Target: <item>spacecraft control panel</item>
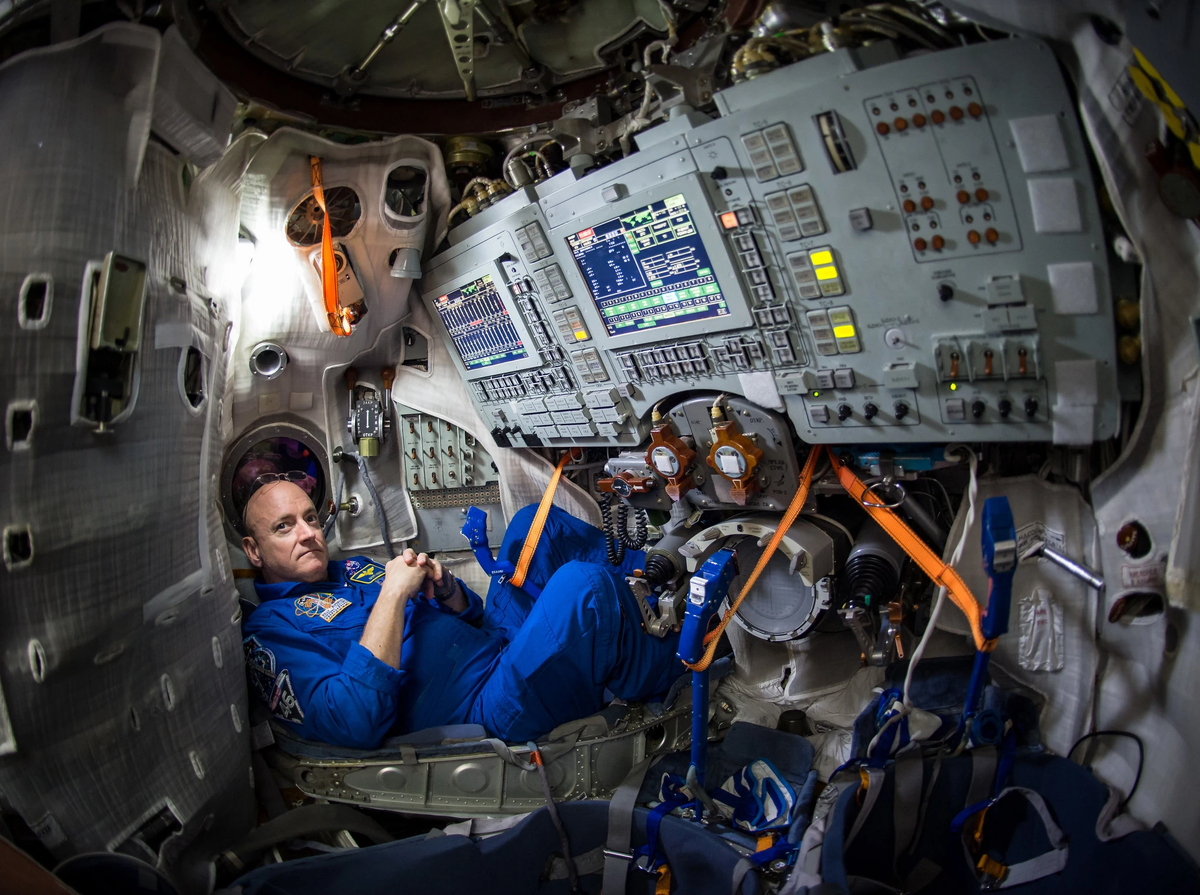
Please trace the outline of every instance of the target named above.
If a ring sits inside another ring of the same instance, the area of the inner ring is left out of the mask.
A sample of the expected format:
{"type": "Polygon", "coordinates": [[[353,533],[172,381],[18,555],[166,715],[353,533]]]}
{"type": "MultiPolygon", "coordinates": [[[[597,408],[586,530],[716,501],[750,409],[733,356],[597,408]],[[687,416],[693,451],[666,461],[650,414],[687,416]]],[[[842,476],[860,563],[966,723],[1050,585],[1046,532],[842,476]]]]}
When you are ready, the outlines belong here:
{"type": "Polygon", "coordinates": [[[954,439],[1084,444],[1113,435],[1118,419],[1115,346],[1106,250],[1086,152],[1070,96],[1051,50],[1036,40],[1010,40],[974,45],[858,70],[836,53],[785,68],[717,94],[718,118],[689,113],[638,135],[639,152],[581,177],[569,171],[515,193],[450,232],[451,246],[431,260],[422,295],[483,419],[504,446],[635,446],[649,434],[651,409],[662,400],[701,390],[736,394],[786,413],[801,438],[811,443],[943,442],[954,439]]]}

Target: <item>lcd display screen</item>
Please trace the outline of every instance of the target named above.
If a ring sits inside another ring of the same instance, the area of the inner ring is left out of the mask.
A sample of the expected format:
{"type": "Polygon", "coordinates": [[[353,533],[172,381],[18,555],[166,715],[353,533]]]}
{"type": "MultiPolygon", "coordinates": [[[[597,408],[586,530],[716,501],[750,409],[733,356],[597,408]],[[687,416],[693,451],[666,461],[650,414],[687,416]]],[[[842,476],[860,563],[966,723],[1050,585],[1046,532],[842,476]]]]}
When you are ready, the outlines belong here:
{"type": "Polygon", "coordinates": [[[485,275],[439,297],[434,302],[437,311],[468,371],[525,359],[528,355],[507,307],[491,276],[485,275]]]}
{"type": "Polygon", "coordinates": [[[611,337],[653,328],[729,315],[729,310],[683,194],[655,202],[569,236],[567,241],[611,337]]]}

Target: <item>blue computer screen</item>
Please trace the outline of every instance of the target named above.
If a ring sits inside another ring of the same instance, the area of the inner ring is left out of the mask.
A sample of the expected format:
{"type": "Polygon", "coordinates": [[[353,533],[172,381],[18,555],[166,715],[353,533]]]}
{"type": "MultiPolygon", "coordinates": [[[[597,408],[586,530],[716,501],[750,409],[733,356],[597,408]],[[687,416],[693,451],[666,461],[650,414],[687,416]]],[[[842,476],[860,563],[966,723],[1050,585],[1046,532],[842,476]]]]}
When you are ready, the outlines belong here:
{"type": "Polygon", "coordinates": [[[522,359],[528,356],[507,308],[490,275],[485,275],[435,299],[435,306],[467,370],[499,365],[522,359]]]}
{"type": "Polygon", "coordinates": [[[570,235],[567,241],[611,337],[656,327],[728,315],[729,311],[684,196],[680,193],[570,235]]]}

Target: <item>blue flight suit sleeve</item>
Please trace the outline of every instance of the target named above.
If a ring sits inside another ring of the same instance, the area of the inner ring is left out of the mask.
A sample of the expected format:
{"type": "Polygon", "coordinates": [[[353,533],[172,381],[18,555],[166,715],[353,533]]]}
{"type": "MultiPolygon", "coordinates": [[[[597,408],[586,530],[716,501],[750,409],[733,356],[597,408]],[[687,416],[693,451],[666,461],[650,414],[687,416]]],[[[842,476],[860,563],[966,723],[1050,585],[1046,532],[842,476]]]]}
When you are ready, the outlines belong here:
{"type": "Polygon", "coordinates": [[[296,623],[266,603],[248,617],[245,626],[245,642],[251,686],[276,717],[291,724],[300,737],[353,748],[373,748],[381,742],[396,719],[399,706],[399,693],[406,674],[387,665],[359,643],[352,643],[344,659],[321,638],[297,627],[296,623]]]}
{"type": "Polygon", "coordinates": [[[467,607],[461,612],[455,613],[443,604],[437,604],[439,609],[460,619],[478,628],[482,621],[484,614],[484,605],[482,599],[461,580],[456,578],[457,583],[467,600],[467,607]]]}

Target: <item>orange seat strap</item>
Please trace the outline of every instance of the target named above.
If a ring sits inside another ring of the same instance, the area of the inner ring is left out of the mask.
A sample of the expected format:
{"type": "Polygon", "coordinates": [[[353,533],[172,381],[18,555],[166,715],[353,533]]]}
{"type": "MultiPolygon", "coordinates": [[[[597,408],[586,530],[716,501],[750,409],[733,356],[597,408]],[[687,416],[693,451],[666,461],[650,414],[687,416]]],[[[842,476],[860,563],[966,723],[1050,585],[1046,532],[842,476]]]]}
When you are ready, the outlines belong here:
{"type": "Polygon", "coordinates": [[[976,647],[979,651],[990,652],[995,648],[996,641],[984,639],[981,624],[981,607],[957,571],[947,564],[891,509],[875,505],[870,497],[864,502],[863,497],[869,494],[867,487],[848,466],[842,464],[830,448],[829,453],[833,468],[843,489],[861,505],[884,530],[918,565],[934,584],[946,588],[951,599],[965,615],[969,623],[976,647]]]}
{"type": "Polygon", "coordinates": [[[328,321],[333,333],[338,336],[348,336],[352,331],[345,312],[340,306],[337,281],[337,273],[334,256],[331,224],[323,187],[321,159],[311,155],[310,160],[314,199],[324,215],[322,228],[321,272],[323,299],[328,321]]]}
{"type": "Polygon", "coordinates": [[[550,478],[526,537],[514,572],[510,580],[517,588],[523,586],[531,562],[542,534],[564,468],[571,459],[576,449],[567,451],[560,460],[550,478]]]}
{"type": "Polygon", "coordinates": [[[798,488],[781,521],[736,598],[724,615],[719,625],[705,636],[706,649],[699,661],[694,664],[683,663],[693,671],[706,671],[713,660],[719,638],[733,618],[737,610],[761,575],[784,537],[796,520],[807,499],[817,460],[821,451],[821,447],[813,446],[801,472],[798,488]]]}

